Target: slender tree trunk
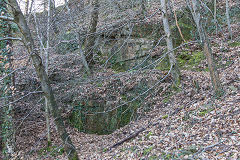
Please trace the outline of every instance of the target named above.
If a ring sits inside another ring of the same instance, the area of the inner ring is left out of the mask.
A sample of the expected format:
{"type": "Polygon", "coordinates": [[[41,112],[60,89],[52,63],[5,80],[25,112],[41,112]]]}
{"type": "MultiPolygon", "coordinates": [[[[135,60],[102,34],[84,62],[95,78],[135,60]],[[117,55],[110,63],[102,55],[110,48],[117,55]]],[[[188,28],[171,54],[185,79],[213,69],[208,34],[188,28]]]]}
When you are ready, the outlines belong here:
{"type": "Polygon", "coordinates": [[[50,0],[49,4],[50,2],[51,14],[50,15],[51,19],[51,23],[53,23],[49,26],[52,26],[53,30],[56,35],[59,33],[59,29],[57,27],[56,22],[58,18],[59,17],[54,15],[56,15],[56,10],[55,1],[54,0],[50,0]]]}
{"type": "Polygon", "coordinates": [[[31,0],[31,2],[28,15],[27,20],[28,24],[29,23],[32,13],[32,11],[34,0],[31,0]]]}
{"type": "Polygon", "coordinates": [[[216,68],[215,61],[213,56],[212,51],[208,37],[204,27],[203,28],[202,21],[200,11],[199,3],[198,0],[192,0],[192,4],[191,6],[189,1],[190,11],[191,9],[192,13],[193,17],[196,16],[198,17],[194,18],[196,24],[198,23],[197,27],[199,27],[198,29],[199,35],[201,39],[201,43],[203,46],[203,50],[207,59],[209,71],[210,71],[210,74],[213,87],[216,97],[218,97],[222,96],[223,92],[219,77],[219,75],[216,68]]]}
{"type": "Polygon", "coordinates": [[[69,160],[74,160],[78,159],[78,156],[75,148],[66,130],[57,104],[55,100],[53,92],[47,75],[41,58],[38,54],[38,50],[36,48],[28,26],[20,9],[16,0],[8,0],[12,7],[15,7],[11,10],[13,11],[14,21],[18,26],[25,39],[26,48],[30,54],[31,52],[30,56],[31,58],[37,74],[40,80],[41,84],[42,90],[48,101],[50,109],[54,119],[55,125],[56,123],[57,130],[64,144],[64,148],[69,160]]]}
{"type": "Polygon", "coordinates": [[[25,0],[25,15],[27,18],[28,14],[29,4],[29,0],[25,0]]]}
{"type": "Polygon", "coordinates": [[[40,49],[40,55],[43,60],[44,58],[43,50],[45,50],[42,39],[42,36],[40,35],[38,22],[37,21],[36,13],[33,14],[35,25],[35,27],[37,35],[39,41],[40,49]]]}
{"type": "Polygon", "coordinates": [[[88,75],[90,74],[90,70],[87,62],[82,48],[83,44],[83,41],[80,33],[78,33],[79,48],[79,53],[81,57],[82,62],[86,70],[88,75]]]}
{"type": "Polygon", "coordinates": [[[218,34],[218,30],[217,21],[217,0],[214,0],[214,20],[216,31],[216,36],[218,34]]]}
{"type": "Polygon", "coordinates": [[[95,35],[97,28],[98,20],[99,10],[98,12],[99,6],[99,1],[97,0],[93,0],[91,5],[93,6],[93,11],[91,15],[91,21],[90,23],[88,35],[85,48],[86,48],[85,51],[86,59],[89,65],[94,64],[93,59],[93,55],[95,42],[96,40],[96,35],[95,35]]]}
{"type": "MultiPolygon", "coordinates": [[[[47,39],[45,53],[45,69],[47,76],[48,74],[49,58],[49,51],[50,35],[50,28],[51,16],[52,4],[51,0],[48,0],[48,9],[47,26],[47,39]]],[[[46,96],[44,97],[45,99],[45,111],[46,121],[47,133],[48,145],[52,144],[51,143],[50,126],[49,111],[48,100],[46,96]]]]}
{"type": "Polygon", "coordinates": [[[232,32],[230,19],[229,10],[229,4],[228,0],[226,0],[226,13],[227,23],[228,27],[229,35],[232,41],[232,32]]]}
{"type": "Polygon", "coordinates": [[[180,73],[175,56],[173,51],[171,50],[173,50],[173,45],[172,40],[171,33],[168,20],[166,4],[166,0],[161,0],[161,4],[163,19],[164,30],[167,37],[166,39],[168,51],[172,51],[168,55],[169,60],[171,65],[172,65],[172,69],[171,74],[173,78],[174,84],[176,86],[178,86],[180,83],[180,73]]]}
{"type": "Polygon", "coordinates": [[[201,14],[200,16],[200,9],[197,5],[197,2],[195,3],[196,0],[193,1],[195,2],[191,4],[189,1],[190,0],[186,0],[187,2],[187,4],[193,16],[193,18],[197,27],[197,28],[199,35],[199,37],[202,44],[203,39],[202,34],[199,34],[201,33],[200,18],[201,14]]]}
{"type": "MultiPolygon", "coordinates": [[[[48,18],[48,22],[47,27],[48,27],[47,32],[47,46],[45,49],[44,47],[41,36],[40,36],[37,20],[36,14],[34,12],[34,18],[36,31],[40,46],[40,53],[41,57],[44,61],[45,58],[43,57],[48,57],[49,48],[49,44],[50,36],[48,32],[49,32],[49,31],[50,23],[49,25],[50,20],[48,18]],[[45,56],[43,56],[43,49],[44,51],[45,56]]],[[[50,118],[49,111],[49,107],[47,102],[47,98],[45,97],[44,96],[45,102],[45,112],[46,122],[47,134],[48,144],[51,144],[50,127],[50,121],[49,116],[50,118]]],[[[46,74],[47,72],[48,74],[48,62],[45,61],[46,74]]]]}

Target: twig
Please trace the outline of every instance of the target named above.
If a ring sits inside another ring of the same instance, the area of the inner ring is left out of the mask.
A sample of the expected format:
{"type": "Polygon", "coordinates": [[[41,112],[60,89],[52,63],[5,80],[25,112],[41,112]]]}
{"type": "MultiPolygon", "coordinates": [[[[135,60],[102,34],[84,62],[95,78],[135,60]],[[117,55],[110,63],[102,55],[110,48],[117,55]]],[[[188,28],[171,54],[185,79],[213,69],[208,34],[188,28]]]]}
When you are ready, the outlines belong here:
{"type": "Polygon", "coordinates": [[[175,10],[174,11],[173,10],[174,14],[176,25],[180,34],[180,35],[184,42],[186,42],[186,40],[185,40],[180,28],[179,24],[178,23],[177,16],[175,10]]]}
{"type": "Polygon", "coordinates": [[[23,39],[16,37],[3,37],[5,38],[0,38],[0,41],[7,40],[20,40],[21,41],[23,39]]]}
{"type": "Polygon", "coordinates": [[[9,21],[14,21],[14,18],[5,16],[0,16],[0,20],[1,19],[9,21]]]}

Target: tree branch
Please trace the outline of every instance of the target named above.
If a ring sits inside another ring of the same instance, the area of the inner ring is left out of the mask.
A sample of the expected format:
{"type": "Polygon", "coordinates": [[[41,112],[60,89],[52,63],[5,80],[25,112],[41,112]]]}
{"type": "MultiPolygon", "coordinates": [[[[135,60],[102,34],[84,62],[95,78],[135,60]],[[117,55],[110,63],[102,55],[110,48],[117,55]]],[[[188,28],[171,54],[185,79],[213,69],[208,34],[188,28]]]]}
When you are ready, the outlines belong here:
{"type": "Polygon", "coordinates": [[[14,18],[5,16],[0,16],[0,20],[1,19],[9,21],[14,21],[14,18]]]}
{"type": "Polygon", "coordinates": [[[18,37],[5,37],[1,38],[0,36],[0,41],[7,40],[18,40],[22,41],[22,39],[18,37]]]}

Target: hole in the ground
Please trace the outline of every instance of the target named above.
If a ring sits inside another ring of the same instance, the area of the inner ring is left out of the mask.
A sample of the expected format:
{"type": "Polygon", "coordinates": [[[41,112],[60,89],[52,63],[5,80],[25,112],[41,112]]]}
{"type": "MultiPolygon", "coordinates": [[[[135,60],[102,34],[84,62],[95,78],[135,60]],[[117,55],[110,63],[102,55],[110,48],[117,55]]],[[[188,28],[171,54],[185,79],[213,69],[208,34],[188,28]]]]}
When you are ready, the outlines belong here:
{"type": "Polygon", "coordinates": [[[74,107],[74,111],[72,113],[69,118],[69,121],[72,126],[85,133],[104,135],[105,134],[109,134],[118,129],[126,125],[132,120],[136,119],[137,115],[137,109],[139,106],[139,102],[135,101],[126,105],[115,105],[108,101],[94,100],[90,100],[86,103],[80,103],[74,107]],[[98,113],[100,112],[105,112],[103,113],[98,113]]]}

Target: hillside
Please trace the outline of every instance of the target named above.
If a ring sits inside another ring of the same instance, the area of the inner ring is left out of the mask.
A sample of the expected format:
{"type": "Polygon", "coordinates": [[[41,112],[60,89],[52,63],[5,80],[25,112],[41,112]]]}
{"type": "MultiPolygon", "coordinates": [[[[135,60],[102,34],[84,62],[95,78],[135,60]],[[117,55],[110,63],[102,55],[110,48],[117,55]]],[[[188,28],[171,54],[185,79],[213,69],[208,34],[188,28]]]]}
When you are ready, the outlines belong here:
{"type": "MultiPolygon", "coordinates": [[[[29,17],[29,25],[34,40],[43,62],[46,58],[45,53],[48,39],[50,43],[49,51],[48,78],[67,131],[76,149],[79,159],[96,160],[128,159],[132,160],[185,159],[218,160],[231,159],[236,160],[240,159],[240,32],[240,9],[237,1],[230,1],[230,9],[232,37],[230,37],[225,15],[225,2],[218,2],[218,29],[209,11],[214,7],[209,1],[201,9],[206,12],[203,17],[207,34],[210,44],[224,94],[220,97],[216,97],[208,65],[209,62],[199,40],[197,27],[185,1],[175,1],[168,6],[169,21],[175,57],[181,72],[180,76],[181,80],[179,85],[174,84],[171,61],[166,58],[169,53],[168,42],[163,41],[167,37],[164,28],[163,17],[160,11],[160,2],[148,2],[145,13],[141,10],[143,7],[140,2],[130,6],[127,0],[116,2],[100,1],[98,22],[95,27],[95,31],[91,33],[92,14],[94,11],[89,4],[81,8],[78,1],[69,2],[69,11],[65,5],[56,8],[49,35],[47,32],[47,11],[29,17]],[[90,74],[84,65],[82,53],[84,53],[91,70],[90,74]],[[93,45],[88,48],[91,37],[95,37],[93,45]],[[92,60],[88,60],[88,54],[92,54],[92,60]]],[[[16,149],[11,159],[50,159],[68,160],[68,155],[64,152],[64,144],[59,135],[59,131],[56,125],[56,118],[50,116],[50,124],[51,144],[47,139],[47,132],[44,93],[40,86],[42,82],[34,68],[25,44],[19,41],[14,41],[12,49],[13,54],[14,86],[12,98],[9,104],[13,106],[13,119],[16,135],[15,139],[16,149]]],[[[19,29],[15,35],[21,36],[19,29]]],[[[7,106],[5,102],[1,101],[3,107],[7,106]]],[[[7,78],[1,74],[1,80],[7,78]]],[[[4,126],[0,133],[4,134],[4,126]]],[[[3,86],[7,80],[0,84],[3,86]]],[[[0,158],[4,156],[1,152],[0,158]]]]}

